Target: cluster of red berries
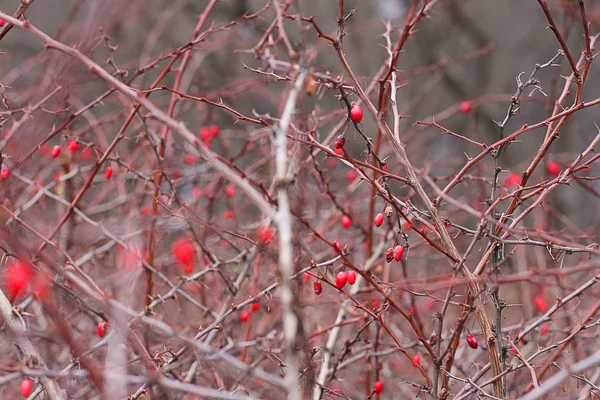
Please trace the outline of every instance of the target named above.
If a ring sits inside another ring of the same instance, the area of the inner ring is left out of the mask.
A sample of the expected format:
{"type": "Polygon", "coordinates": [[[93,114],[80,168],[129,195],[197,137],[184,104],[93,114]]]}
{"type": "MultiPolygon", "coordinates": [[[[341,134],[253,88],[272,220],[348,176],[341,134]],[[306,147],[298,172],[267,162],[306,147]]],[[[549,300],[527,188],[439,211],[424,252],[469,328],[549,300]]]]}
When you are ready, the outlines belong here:
{"type": "Polygon", "coordinates": [[[356,272],[353,270],[348,271],[350,272],[346,272],[342,271],[337,274],[335,284],[338,289],[342,290],[347,283],[350,285],[354,285],[356,281],[356,272]]]}
{"type": "Polygon", "coordinates": [[[213,125],[209,127],[203,127],[201,128],[199,136],[206,146],[210,146],[211,140],[218,136],[219,132],[219,128],[217,125],[213,125]]]}
{"type": "MultiPolygon", "coordinates": [[[[240,321],[245,323],[246,322],[250,319],[250,312],[247,310],[243,310],[240,314],[240,321]]],[[[260,303],[256,302],[252,304],[251,309],[252,313],[255,313],[259,311],[260,307],[260,303]]]]}

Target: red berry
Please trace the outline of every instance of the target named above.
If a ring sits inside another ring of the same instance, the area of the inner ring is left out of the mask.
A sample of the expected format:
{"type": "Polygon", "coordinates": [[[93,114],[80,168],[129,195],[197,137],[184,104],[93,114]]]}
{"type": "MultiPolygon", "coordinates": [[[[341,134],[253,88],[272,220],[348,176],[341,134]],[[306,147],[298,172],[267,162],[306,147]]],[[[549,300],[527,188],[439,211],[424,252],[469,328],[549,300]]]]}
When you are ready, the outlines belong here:
{"type": "Polygon", "coordinates": [[[61,149],[62,148],[58,145],[55,145],[53,149],[52,148],[51,156],[52,158],[56,158],[60,155],[61,149]]]}
{"type": "MultiPolygon", "coordinates": [[[[29,397],[31,393],[32,385],[32,381],[28,379],[24,379],[21,383],[20,386],[20,390],[23,397],[29,397]]],[[[1,25],[0,23],[0,26],[3,25],[3,20],[1,25]]]]}
{"type": "Polygon", "coordinates": [[[356,123],[360,122],[363,118],[363,113],[362,109],[359,105],[355,104],[354,104],[351,109],[350,114],[352,121],[356,123]]]}
{"type": "Polygon", "coordinates": [[[334,250],[339,251],[341,251],[342,247],[339,241],[335,240],[332,243],[334,250]]]}
{"type": "Polygon", "coordinates": [[[384,220],[384,214],[380,213],[378,213],[375,218],[375,225],[378,227],[382,225],[384,220]]]}
{"type": "Polygon", "coordinates": [[[184,266],[188,265],[194,261],[196,254],[196,250],[191,240],[184,238],[180,238],[173,243],[172,248],[172,253],[175,258],[180,264],[184,266]]]}
{"type": "Polygon", "coordinates": [[[108,166],[105,172],[105,177],[108,181],[112,176],[113,172],[113,168],[110,166],[108,166]]]}
{"type": "Polygon", "coordinates": [[[230,219],[228,220],[234,219],[234,214],[232,210],[225,210],[223,217],[226,219],[230,219]]]}
{"type": "Polygon", "coordinates": [[[347,274],[347,280],[348,284],[353,285],[355,284],[356,280],[356,273],[354,270],[350,270],[347,274]]]}
{"type": "Polygon", "coordinates": [[[213,125],[209,127],[209,131],[211,135],[213,138],[217,136],[218,136],[219,132],[219,127],[217,125],[213,125]]]}
{"type": "Polygon", "coordinates": [[[72,140],[68,142],[67,148],[69,151],[73,153],[79,150],[80,146],[80,145],[77,141],[73,140],[72,140]]]}
{"type": "Polygon", "coordinates": [[[341,272],[338,273],[336,279],[336,286],[338,289],[342,289],[346,284],[348,280],[348,276],[346,272],[341,271],[341,272]]]}
{"type": "Polygon", "coordinates": [[[142,207],[141,211],[141,215],[145,216],[150,214],[150,210],[151,211],[149,206],[145,206],[143,207],[142,207]]]}
{"type": "Polygon", "coordinates": [[[339,148],[335,150],[335,153],[338,155],[342,156],[344,154],[344,150],[341,148],[339,148]]]}
{"type": "Polygon", "coordinates": [[[546,301],[544,297],[540,295],[537,295],[534,300],[534,303],[537,309],[541,312],[546,312],[548,308],[547,305],[546,301]]]}
{"type": "Polygon", "coordinates": [[[209,128],[207,127],[202,127],[200,133],[200,137],[205,143],[209,143],[212,138],[212,136],[209,128]]]}
{"type": "Polygon", "coordinates": [[[102,321],[98,323],[97,328],[97,335],[100,337],[104,337],[107,331],[107,326],[106,322],[102,321]]]}
{"type": "Polygon", "coordinates": [[[256,302],[252,304],[251,308],[252,312],[256,312],[259,311],[260,307],[260,303],[256,302]]]}
{"type": "Polygon", "coordinates": [[[468,334],[466,337],[466,341],[469,346],[473,349],[477,349],[478,347],[478,343],[473,334],[468,334]]]}
{"type": "Polygon", "coordinates": [[[350,217],[346,215],[345,214],[342,218],[342,225],[344,228],[348,228],[352,225],[352,221],[350,217]]]}
{"type": "Polygon", "coordinates": [[[463,101],[460,105],[460,111],[464,114],[466,114],[470,112],[472,108],[472,106],[471,102],[467,101],[463,101]]]}
{"type": "Polygon", "coordinates": [[[374,389],[375,393],[380,394],[383,392],[384,386],[383,382],[379,381],[377,381],[374,385],[373,391],[374,389]]]}
{"type": "Polygon", "coordinates": [[[304,272],[303,275],[304,280],[307,282],[311,281],[312,279],[312,277],[308,272],[304,272]]]}
{"type": "Polygon", "coordinates": [[[3,26],[4,26],[5,22],[3,19],[0,19],[0,27],[3,26]]]}
{"type": "Polygon", "coordinates": [[[244,323],[248,321],[250,317],[250,314],[247,310],[243,310],[240,315],[240,318],[241,322],[245,322],[244,323]]]}
{"type": "Polygon", "coordinates": [[[346,179],[348,183],[349,183],[353,182],[356,178],[356,172],[352,170],[351,170],[347,172],[346,179]]]}
{"type": "Polygon", "coordinates": [[[546,168],[548,175],[553,176],[558,176],[560,173],[561,169],[560,165],[556,162],[552,161],[550,161],[546,164],[546,168]]]}
{"type": "Polygon", "coordinates": [[[420,365],[421,361],[421,358],[419,354],[415,354],[413,357],[413,360],[414,364],[419,365],[420,365]]]}
{"type": "Polygon", "coordinates": [[[87,160],[91,158],[92,156],[92,151],[90,147],[86,147],[82,152],[81,156],[83,160],[87,160]]]}
{"type": "Polygon", "coordinates": [[[195,161],[195,157],[191,154],[189,153],[185,155],[184,159],[184,163],[187,165],[193,165],[195,161]]]}
{"type": "Polygon", "coordinates": [[[24,288],[30,283],[33,275],[31,268],[28,264],[20,260],[16,260],[9,266],[5,270],[4,278],[6,289],[9,295],[9,298],[14,299],[19,293],[24,288]]]}
{"type": "Polygon", "coordinates": [[[322,286],[321,282],[317,280],[313,284],[313,288],[314,292],[316,295],[320,295],[322,292],[322,286]]]}
{"type": "Polygon", "coordinates": [[[268,243],[273,239],[274,235],[274,234],[270,227],[266,226],[268,227],[260,227],[258,231],[259,243],[263,244],[267,244],[268,243]]]}
{"type": "Polygon", "coordinates": [[[225,192],[227,196],[228,197],[230,198],[234,196],[235,194],[235,187],[231,185],[230,185],[226,187],[225,192]]]}
{"type": "Polygon", "coordinates": [[[503,185],[509,188],[513,187],[517,188],[520,184],[521,180],[521,177],[516,173],[511,173],[506,179],[503,185]]]}
{"type": "Polygon", "coordinates": [[[540,329],[540,333],[542,336],[546,336],[549,332],[549,325],[548,323],[544,323],[541,327],[540,329]]]}
{"type": "Polygon", "coordinates": [[[334,147],[337,149],[341,149],[344,147],[346,139],[345,138],[343,135],[339,135],[334,142],[334,147]]]}
{"type": "Polygon", "coordinates": [[[404,250],[404,247],[399,245],[398,245],[394,248],[393,252],[393,256],[396,261],[400,261],[402,258],[404,250]]]}
{"type": "Polygon", "coordinates": [[[40,154],[44,156],[48,154],[50,151],[48,146],[44,144],[40,148],[40,154]]]}
{"type": "Polygon", "coordinates": [[[2,169],[0,171],[0,178],[2,179],[6,179],[8,178],[10,174],[10,170],[6,167],[2,167],[2,169]]]}

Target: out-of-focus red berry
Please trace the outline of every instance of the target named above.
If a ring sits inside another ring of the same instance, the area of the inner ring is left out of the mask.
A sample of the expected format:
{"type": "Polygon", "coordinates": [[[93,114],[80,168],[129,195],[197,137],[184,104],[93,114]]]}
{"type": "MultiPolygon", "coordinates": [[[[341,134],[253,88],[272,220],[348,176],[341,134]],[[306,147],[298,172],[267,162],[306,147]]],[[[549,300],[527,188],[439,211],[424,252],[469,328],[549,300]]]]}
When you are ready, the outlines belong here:
{"type": "Polygon", "coordinates": [[[463,101],[460,105],[460,111],[464,114],[466,114],[470,112],[472,108],[472,105],[470,101],[463,101]]]}

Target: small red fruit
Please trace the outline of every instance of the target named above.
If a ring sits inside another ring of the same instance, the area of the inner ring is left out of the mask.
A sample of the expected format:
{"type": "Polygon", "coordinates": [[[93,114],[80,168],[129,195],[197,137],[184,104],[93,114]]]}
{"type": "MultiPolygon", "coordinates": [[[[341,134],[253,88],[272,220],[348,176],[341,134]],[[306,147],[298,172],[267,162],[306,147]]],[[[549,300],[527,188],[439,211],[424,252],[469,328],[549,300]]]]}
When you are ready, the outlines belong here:
{"type": "Polygon", "coordinates": [[[10,170],[6,167],[2,167],[2,169],[0,171],[0,178],[2,179],[6,179],[8,178],[10,174],[10,170]]]}
{"type": "Polygon", "coordinates": [[[28,264],[20,260],[16,260],[11,265],[6,268],[4,276],[5,283],[9,298],[14,299],[19,293],[23,289],[31,282],[32,276],[32,271],[28,264]]]}
{"type": "Polygon", "coordinates": [[[352,170],[351,170],[347,172],[346,179],[348,183],[349,183],[353,182],[356,178],[356,172],[352,170]]]}
{"type": "Polygon", "coordinates": [[[549,325],[548,323],[544,323],[541,327],[540,329],[540,333],[543,337],[544,336],[548,335],[549,331],[549,325]]]}
{"type": "Polygon", "coordinates": [[[232,198],[235,194],[235,187],[231,185],[230,185],[226,187],[225,192],[227,197],[232,198]]]}
{"type": "Polygon", "coordinates": [[[399,245],[398,245],[394,248],[393,252],[393,256],[396,261],[400,261],[402,258],[404,251],[404,247],[399,245]]]}
{"type": "Polygon", "coordinates": [[[472,105],[470,101],[463,101],[460,105],[460,111],[464,114],[466,114],[470,112],[472,108],[472,105]]]}
{"type": "Polygon", "coordinates": [[[184,159],[184,163],[189,166],[194,164],[195,160],[195,157],[191,154],[189,153],[185,155],[184,159]]]}
{"type": "Polygon", "coordinates": [[[556,162],[552,161],[550,161],[546,164],[546,168],[548,175],[553,176],[558,176],[560,173],[561,169],[560,165],[556,162]]]}
{"type": "Polygon", "coordinates": [[[256,302],[252,304],[251,309],[253,313],[258,312],[260,308],[260,303],[256,302]]]}
{"type": "Polygon", "coordinates": [[[83,160],[89,160],[92,156],[92,151],[90,147],[86,147],[82,152],[81,156],[83,160]]]}
{"type": "Polygon", "coordinates": [[[354,104],[351,109],[350,113],[350,117],[352,121],[356,123],[360,122],[363,118],[363,111],[361,107],[357,104],[354,104]]]}
{"type": "Polygon", "coordinates": [[[232,210],[225,210],[223,216],[224,218],[229,220],[234,219],[234,214],[232,210]]]}
{"type": "Polygon", "coordinates": [[[80,145],[77,141],[73,140],[72,140],[68,142],[67,148],[69,151],[73,153],[79,150],[80,146],[80,145]]]}
{"type": "Polygon", "coordinates": [[[334,147],[337,149],[341,149],[344,147],[346,139],[345,138],[343,135],[339,135],[334,142],[334,147]]]}
{"type": "Polygon", "coordinates": [[[346,215],[345,214],[342,218],[342,225],[344,228],[348,228],[352,225],[352,221],[350,217],[346,215]]]}
{"type": "MultiPolygon", "coordinates": [[[[21,382],[20,386],[20,390],[23,397],[29,397],[31,393],[32,385],[33,385],[31,380],[27,379],[25,379],[21,382]]],[[[0,25],[0,26],[4,24],[3,23],[0,25]]]]}
{"type": "Polygon", "coordinates": [[[212,138],[212,136],[209,128],[207,127],[202,127],[200,133],[200,137],[205,144],[209,143],[212,138]]]}
{"type": "Polygon", "coordinates": [[[185,266],[191,264],[195,258],[196,254],[195,248],[192,242],[188,239],[180,238],[173,243],[172,248],[172,253],[175,258],[181,265],[185,266]]]}
{"type": "Polygon", "coordinates": [[[316,295],[320,295],[322,292],[322,286],[321,282],[317,280],[313,284],[313,288],[314,292],[316,295]]]}
{"type": "Polygon", "coordinates": [[[332,243],[334,250],[339,251],[341,251],[342,247],[339,241],[335,240],[332,243]]]}
{"type": "Polygon", "coordinates": [[[113,168],[110,166],[108,166],[105,172],[105,177],[108,181],[112,176],[113,172],[113,168]]]}
{"type": "Polygon", "coordinates": [[[5,22],[3,19],[0,19],[0,27],[4,26],[5,22]]]}
{"type": "Polygon", "coordinates": [[[338,273],[336,279],[336,287],[341,290],[346,284],[348,280],[348,276],[346,272],[341,271],[341,272],[338,273]]]}
{"type": "Polygon", "coordinates": [[[209,127],[209,131],[211,135],[213,138],[217,136],[218,136],[219,132],[219,127],[217,125],[213,125],[209,127]]]}
{"type": "Polygon", "coordinates": [[[468,334],[466,337],[466,341],[469,346],[474,349],[477,349],[478,347],[478,343],[473,334],[468,334]]]}
{"type": "Polygon", "coordinates": [[[508,188],[514,187],[516,188],[520,185],[521,179],[521,178],[518,174],[513,172],[514,173],[509,174],[504,183],[504,185],[508,188]]]}
{"type": "Polygon", "coordinates": [[[107,326],[106,322],[102,321],[98,323],[97,328],[97,335],[100,337],[104,337],[107,331],[107,326]]]}
{"type": "Polygon", "coordinates": [[[266,226],[268,227],[260,227],[258,231],[259,243],[263,244],[267,244],[268,243],[273,239],[274,235],[274,234],[270,227],[266,226]]]}
{"type": "Polygon", "coordinates": [[[373,391],[374,389],[375,393],[380,394],[383,392],[384,386],[383,382],[379,381],[377,381],[374,385],[373,391]]]}
{"type": "Polygon", "coordinates": [[[52,158],[56,158],[60,155],[61,149],[62,148],[58,145],[55,145],[53,149],[52,148],[51,156],[52,158]]]}
{"type": "Polygon", "coordinates": [[[250,313],[246,310],[243,310],[240,315],[240,321],[245,323],[246,322],[248,321],[250,317],[250,313]]]}
{"type": "Polygon", "coordinates": [[[534,303],[537,309],[541,312],[546,312],[548,308],[547,305],[546,301],[544,297],[540,295],[537,295],[534,300],[534,303]]]}
{"type": "Polygon", "coordinates": [[[354,270],[350,270],[347,274],[347,280],[348,284],[353,285],[356,283],[356,273],[354,270]]]}
{"type": "Polygon", "coordinates": [[[378,227],[382,225],[384,220],[384,214],[380,213],[378,213],[375,218],[375,225],[378,227]]]}
{"type": "Polygon", "coordinates": [[[419,354],[415,354],[413,357],[413,361],[415,363],[413,364],[420,365],[421,361],[421,358],[419,354]]]}

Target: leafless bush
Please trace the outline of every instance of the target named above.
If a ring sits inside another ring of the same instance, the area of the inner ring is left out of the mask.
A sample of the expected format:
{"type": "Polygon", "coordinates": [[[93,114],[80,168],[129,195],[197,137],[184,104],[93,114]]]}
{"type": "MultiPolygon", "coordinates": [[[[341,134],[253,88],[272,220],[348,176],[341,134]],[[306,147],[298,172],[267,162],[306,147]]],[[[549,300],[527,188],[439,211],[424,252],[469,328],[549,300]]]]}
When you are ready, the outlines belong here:
{"type": "MultiPolygon", "coordinates": [[[[468,16],[484,2],[430,0],[326,1],[103,1],[63,0],[58,8],[32,0],[0,2],[2,60],[0,149],[2,283],[0,293],[1,397],[141,399],[210,398],[230,399],[513,398],[596,398],[600,373],[600,353],[596,352],[598,319],[598,190],[594,173],[600,133],[595,120],[598,74],[594,71],[600,5],[581,0],[525,2],[539,15],[508,20],[503,28],[527,33],[544,55],[532,49],[528,59],[507,59],[502,66],[513,78],[503,81],[489,61],[505,32],[479,26],[468,16]],[[441,37],[459,31],[472,40],[455,48],[441,37]]],[[[501,12],[498,2],[488,12],[501,12]]]]}

